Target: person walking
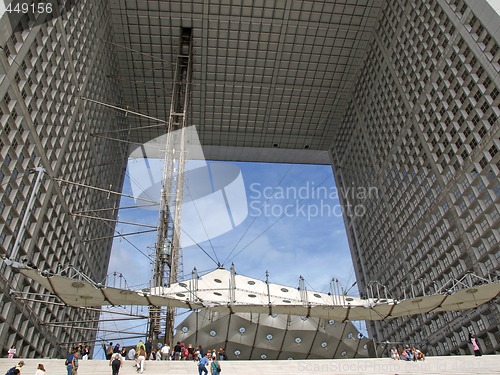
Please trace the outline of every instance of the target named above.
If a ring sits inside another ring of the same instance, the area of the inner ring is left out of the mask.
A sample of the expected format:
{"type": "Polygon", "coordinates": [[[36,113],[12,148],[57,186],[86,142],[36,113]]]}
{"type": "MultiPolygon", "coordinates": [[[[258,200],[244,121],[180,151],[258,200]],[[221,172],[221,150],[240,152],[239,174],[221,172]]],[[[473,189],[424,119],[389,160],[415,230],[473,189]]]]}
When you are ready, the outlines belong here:
{"type": "Polygon", "coordinates": [[[152,343],[152,338],[148,338],[147,342],[145,344],[146,353],[146,357],[149,361],[152,352],[153,342],[152,343]]]}
{"type": "Polygon", "coordinates": [[[225,352],[225,349],[223,347],[219,347],[218,355],[218,359],[221,360],[227,360],[227,356],[225,352]]]}
{"type": "Polygon", "coordinates": [[[120,356],[123,363],[126,359],[127,355],[127,349],[126,347],[122,347],[119,354],[120,354],[120,356]]]}
{"type": "Polygon", "coordinates": [[[482,355],[478,342],[477,338],[470,333],[469,334],[469,341],[472,345],[473,350],[476,357],[478,356],[482,356],[482,355]]]}
{"type": "Polygon", "coordinates": [[[138,353],[141,347],[142,348],[145,350],[146,349],[143,341],[141,340],[139,340],[138,344],[136,346],[136,352],[138,353]]]}
{"type": "Polygon", "coordinates": [[[172,359],[176,360],[180,360],[181,356],[181,349],[182,351],[181,343],[178,341],[176,345],[175,344],[173,354],[174,358],[172,359]]]}
{"type": "Polygon", "coordinates": [[[137,371],[141,373],[142,374],[144,370],[144,368],[146,357],[146,353],[145,349],[141,347],[138,352],[137,365],[138,367],[137,371]]]}
{"type": "Polygon", "coordinates": [[[17,365],[11,368],[7,371],[6,375],[19,375],[21,374],[21,370],[22,368],[25,364],[25,362],[21,360],[17,365]]]}
{"type": "Polygon", "coordinates": [[[110,361],[110,365],[112,369],[112,375],[118,375],[121,367],[123,366],[123,362],[122,361],[121,356],[119,353],[115,353],[110,361]]]}
{"type": "Polygon", "coordinates": [[[8,357],[9,359],[13,359],[14,358],[16,354],[16,350],[15,346],[12,346],[8,351],[8,357]]]}
{"type": "Polygon", "coordinates": [[[88,357],[90,353],[90,349],[89,345],[85,345],[81,352],[82,360],[88,360],[88,357]]]}
{"type": "Polygon", "coordinates": [[[163,347],[161,348],[161,352],[162,360],[168,360],[170,356],[170,345],[169,347],[168,343],[164,343],[163,347]]]}
{"type": "Polygon", "coordinates": [[[76,351],[73,356],[72,365],[72,375],[77,375],[78,373],[78,369],[79,365],[78,360],[79,362],[79,353],[80,352],[76,351]]]}
{"type": "Polygon", "coordinates": [[[219,364],[219,359],[213,359],[210,366],[210,374],[213,375],[219,375],[221,371],[220,362],[219,364]]]}
{"type": "Polygon", "coordinates": [[[106,358],[107,360],[111,360],[112,356],[113,352],[114,354],[114,349],[113,342],[110,342],[108,348],[106,350],[106,358]]]}
{"type": "Polygon", "coordinates": [[[12,367],[14,368],[9,369],[6,374],[7,375],[21,375],[20,369],[16,367],[12,367]]]}
{"type": "Polygon", "coordinates": [[[198,364],[198,367],[199,375],[202,375],[203,372],[206,375],[208,374],[208,371],[206,367],[209,362],[209,354],[207,353],[205,357],[201,358],[198,364]]]}
{"type": "Polygon", "coordinates": [[[75,352],[75,351],[73,348],[70,353],[69,353],[65,363],[67,367],[67,375],[72,375],[73,365],[73,360],[75,352]]]}

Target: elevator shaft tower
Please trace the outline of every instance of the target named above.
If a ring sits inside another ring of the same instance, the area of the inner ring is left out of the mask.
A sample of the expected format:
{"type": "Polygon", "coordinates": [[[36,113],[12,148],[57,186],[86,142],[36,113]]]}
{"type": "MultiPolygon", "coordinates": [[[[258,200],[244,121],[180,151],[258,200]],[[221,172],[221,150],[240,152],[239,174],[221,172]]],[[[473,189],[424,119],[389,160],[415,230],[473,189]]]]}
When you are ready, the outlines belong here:
{"type": "MultiPolygon", "coordinates": [[[[167,133],[161,194],[158,227],[152,278],[152,287],[161,289],[177,282],[182,271],[180,265],[180,243],[182,207],[184,184],[184,174],[186,151],[186,130],[190,108],[192,69],[192,34],[190,28],[182,28],[179,46],[179,53],[176,59],[174,78],[167,133]]],[[[165,342],[172,344],[174,329],[174,322],[175,308],[150,306],[149,315],[149,334],[155,345],[163,330],[165,331],[165,342]]]]}

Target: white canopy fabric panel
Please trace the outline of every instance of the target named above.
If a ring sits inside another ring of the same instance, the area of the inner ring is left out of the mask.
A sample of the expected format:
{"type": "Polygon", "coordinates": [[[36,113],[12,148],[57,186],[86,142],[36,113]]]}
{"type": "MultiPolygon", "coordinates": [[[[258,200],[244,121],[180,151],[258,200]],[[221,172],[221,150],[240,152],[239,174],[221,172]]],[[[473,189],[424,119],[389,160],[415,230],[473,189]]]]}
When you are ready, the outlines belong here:
{"type": "Polygon", "coordinates": [[[297,288],[270,283],[240,275],[225,269],[218,269],[196,279],[187,280],[174,284],[170,287],[158,288],[136,291],[107,287],[87,281],[49,274],[18,264],[12,264],[18,271],[39,283],[69,306],[80,307],[90,307],[106,305],[146,305],[176,307],[192,309],[206,309],[217,312],[271,314],[280,314],[331,319],[338,321],[357,320],[381,320],[423,313],[471,309],[495,299],[500,294],[500,282],[489,283],[442,294],[423,296],[399,301],[388,299],[363,299],[353,296],[333,295],[311,291],[301,291],[297,288]]]}

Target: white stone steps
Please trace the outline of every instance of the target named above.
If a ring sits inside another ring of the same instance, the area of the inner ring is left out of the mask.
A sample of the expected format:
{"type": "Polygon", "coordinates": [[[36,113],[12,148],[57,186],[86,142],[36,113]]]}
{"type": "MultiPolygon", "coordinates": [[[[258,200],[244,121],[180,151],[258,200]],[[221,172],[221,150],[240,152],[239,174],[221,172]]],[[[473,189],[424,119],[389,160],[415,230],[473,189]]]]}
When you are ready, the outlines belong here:
{"type": "MultiPolygon", "coordinates": [[[[339,359],[333,360],[255,361],[221,361],[222,370],[221,375],[260,375],[351,374],[444,374],[462,375],[500,374],[500,355],[485,355],[481,357],[464,356],[428,357],[425,362],[417,362],[395,361],[389,358],[373,359],[339,359]]],[[[144,375],[198,375],[197,363],[189,361],[146,361],[144,375]]],[[[38,363],[43,363],[47,371],[45,375],[67,375],[66,367],[63,359],[27,359],[20,375],[34,375],[38,363]]],[[[80,361],[78,375],[111,375],[111,368],[106,360],[91,360],[87,361],[80,361]]],[[[18,360],[0,359],[0,375],[4,375],[8,369],[17,364],[18,360]]],[[[120,371],[120,375],[137,375],[136,370],[133,366],[133,361],[125,361],[124,365],[120,371]]]]}

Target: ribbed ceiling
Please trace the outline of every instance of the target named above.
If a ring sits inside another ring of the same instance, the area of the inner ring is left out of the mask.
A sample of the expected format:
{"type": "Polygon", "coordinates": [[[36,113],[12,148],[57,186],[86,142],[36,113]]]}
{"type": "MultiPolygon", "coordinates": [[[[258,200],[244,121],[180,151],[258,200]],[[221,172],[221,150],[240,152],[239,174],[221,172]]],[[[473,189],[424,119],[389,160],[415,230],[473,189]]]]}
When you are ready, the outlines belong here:
{"type": "MultiPolygon", "coordinates": [[[[114,28],[114,36],[103,36],[115,44],[120,64],[120,74],[115,78],[124,90],[124,105],[148,115],[168,119],[175,63],[182,28],[191,28],[193,39],[193,85],[190,124],[196,125],[203,145],[291,149],[327,150],[331,144],[336,125],[342,117],[371,36],[377,24],[383,0],[328,0],[324,1],[278,0],[175,0],[111,0],[110,5],[114,28]]],[[[165,128],[156,127],[131,133],[132,137],[141,141],[157,137],[165,128]]],[[[129,118],[130,127],[155,125],[146,121],[129,118]]]]}

